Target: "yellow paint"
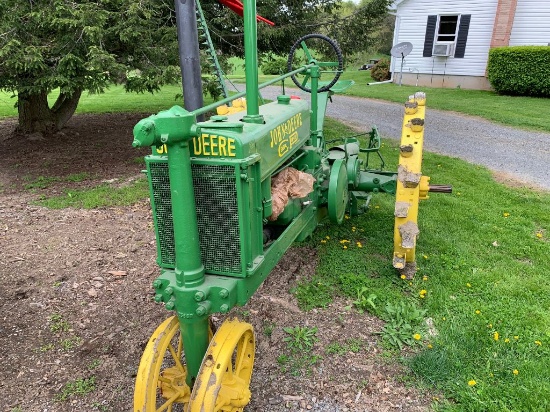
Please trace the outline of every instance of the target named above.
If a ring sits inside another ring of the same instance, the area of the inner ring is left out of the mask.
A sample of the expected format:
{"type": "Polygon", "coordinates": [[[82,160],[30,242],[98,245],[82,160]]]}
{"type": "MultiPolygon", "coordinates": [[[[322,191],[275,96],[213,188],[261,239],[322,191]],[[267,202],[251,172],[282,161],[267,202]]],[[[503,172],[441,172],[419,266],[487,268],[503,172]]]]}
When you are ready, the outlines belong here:
{"type": "Polygon", "coordinates": [[[232,101],[232,106],[224,105],[217,107],[217,114],[220,115],[227,115],[240,112],[246,110],[246,100],[243,96],[243,98],[239,98],[232,101]]]}
{"type": "MultiPolygon", "coordinates": [[[[429,187],[429,177],[422,176],[418,185],[410,188],[405,187],[401,181],[397,180],[396,202],[405,202],[410,204],[407,217],[395,217],[394,234],[394,266],[399,269],[403,269],[407,264],[415,262],[416,241],[413,248],[403,248],[401,245],[402,241],[399,227],[408,222],[418,223],[418,207],[420,199],[426,199],[429,187]]],[[[412,153],[400,154],[399,161],[399,165],[406,168],[410,173],[421,173],[424,132],[423,126],[417,131],[413,131],[410,125],[413,118],[425,119],[426,103],[425,95],[421,95],[416,100],[418,104],[417,111],[413,113],[405,113],[403,122],[401,142],[400,146],[412,145],[413,149],[412,153]]]]}
{"type": "Polygon", "coordinates": [[[213,337],[206,353],[194,386],[189,407],[189,412],[200,412],[204,411],[215,412],[228,410],[239,411],[249,403],[251,398],[250,383],[254,360],[255,342],[252,325],[234,319],[225,321],[213,337]]]}
{"type": "MultiPolygon", "coordinates": [[[[176,316],[172,316],[164,321],[154,332],[150,338],[141,358],[136,378],[134,394],[134,412],[148,412],[157,410],[157,392],[159,385],[164,385],[163,390],[164,393],[179,393],[179,396],[174,397],[171,401],[170,405],[177,403],[188,404],[190,395],[190,388],[183,382],[183,386],[178,385],[174,387],[169,383],[162,383],[158,380],[162,372],[163,376],[169,369],[172,373],[183,374],[184,377],[182,381],[185,382],[186,368],[180,363],[173,366],[167,369],[163,363],[165,353],[170,354],[170,348],[172,339],[178,334],[180,334],[180,325],[176,316]]],[[[182,349],[181,335],[176,346],[171,348],[176,352],[176,356],[181,359],[182,349]]]]}
{"type": "Polygon", "coordinates": [[[167,154],[168,150],[167,145],[165,144],[156,148],[156,152],[160,155],[165,154],[167,154]]]}
{"type": "Polygon", "coordinates": [[[206,133],[202,133],[201,136],[193,138],[193,154],[196,156],[229,157],[236,157],[236,152],[235,139],[206,133]]]}
{"type": "Polygon", "coordinates": [[[302,113],[298,113],[289,119],[270,131],[270,148],[277,148],[278,156],[282,157],[291,150],[293,146],[297,144],[299,138],[297,130],[302,126],[302,113]]]}

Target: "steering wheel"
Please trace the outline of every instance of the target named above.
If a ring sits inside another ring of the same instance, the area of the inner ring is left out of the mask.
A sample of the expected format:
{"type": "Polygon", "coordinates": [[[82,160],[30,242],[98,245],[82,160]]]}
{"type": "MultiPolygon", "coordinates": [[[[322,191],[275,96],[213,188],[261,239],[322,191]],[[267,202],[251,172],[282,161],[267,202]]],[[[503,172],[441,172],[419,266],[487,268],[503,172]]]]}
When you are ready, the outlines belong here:
{"type": "MultiPolygon", "coordinates": [[[[293,71],[293,62],[295,58],[297,49],[301,48],[304,52],[307,64],[316,63],[321,69],[321,73],[333,73],[334,76],[330,82],[318,88],[317,92],[324,92],[329,90],[338,80],[343,70],[343,59],[342,52],[336,41],[322,34],[308,34],[297,40],[291,48],[287,63],[287,68],[288,72],[293,71]],[[327,42],[336,58],[336,61],[321,62],[312,57],[310,49],[315,50],[315,44],[320,44],[322,48],[326,48],[326,45],[322,45],[317,40],[327,42]],[[309,39],[310,47],[309,49],[306,43],[309,39]]],[[[311,77],[309,71],[307,71],[303,80],[301,81],[293,74],[291,78],[295,85],[302,90],[311,93],[312,90],[306,86],[311,77]]]]}

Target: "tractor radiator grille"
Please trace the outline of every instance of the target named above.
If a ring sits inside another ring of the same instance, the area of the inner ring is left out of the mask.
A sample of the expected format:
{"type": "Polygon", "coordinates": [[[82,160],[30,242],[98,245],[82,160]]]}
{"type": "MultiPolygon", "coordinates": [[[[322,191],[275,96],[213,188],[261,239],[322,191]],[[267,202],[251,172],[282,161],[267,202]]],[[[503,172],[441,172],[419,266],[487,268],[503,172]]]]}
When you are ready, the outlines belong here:
{"type": "Polygon", "coordinates": [[[157,229],[157,240],[160,251],[160,258],[162,266],[175,267],[175,257],[173,224],[170,185],[168,171],[168,164],[165,162],[155,162],[150,164],[150,172],[149,176],[152,184],[153,210],[155,214],[157,229]]]}
{"type": "MultiPolygon", "coordinates": [[[[218,273],[236,274],[241,273],[241,256],[239,219],[235,170],[233,166],[204,165],[194,164],[192,168],[192,174],[196,206],[201,255],[206,271],[218,273]]],[[[154,209],[156,214],[159,245],[162,265],[174,267],[175,263],[173,224],[167,163],[159,163],[155,162],[150,164],[150,174],[153,190],[154,209]]]]}

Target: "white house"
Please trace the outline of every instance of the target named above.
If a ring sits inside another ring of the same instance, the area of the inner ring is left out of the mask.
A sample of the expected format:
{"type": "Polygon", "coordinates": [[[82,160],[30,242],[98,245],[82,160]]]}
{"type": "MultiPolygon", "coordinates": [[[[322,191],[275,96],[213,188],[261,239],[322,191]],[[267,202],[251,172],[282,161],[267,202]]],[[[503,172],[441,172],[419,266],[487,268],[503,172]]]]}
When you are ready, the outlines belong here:
{"type": "Polygon", "coordinates": [[[403,62],[402,83],[406,84],[424,86],[476,89],[490,89],[486,75],[489,48],[501,46],[536,45],[550,46],[550,0],[396,0],[393,5],[396,21],[394,36],[394,43],[409,42],[413,44],[413,51],[403,59],[393,57],[391,66],[395,83],[400,79],[399,73],[403,62]]]}

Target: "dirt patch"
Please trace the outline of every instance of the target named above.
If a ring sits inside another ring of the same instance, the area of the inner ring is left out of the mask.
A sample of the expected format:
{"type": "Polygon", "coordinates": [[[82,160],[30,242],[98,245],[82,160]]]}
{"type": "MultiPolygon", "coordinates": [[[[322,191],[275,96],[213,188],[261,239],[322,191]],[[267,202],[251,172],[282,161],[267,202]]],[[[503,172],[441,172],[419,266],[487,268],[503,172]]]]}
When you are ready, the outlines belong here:
{"type": "Polygon", "coordinates": [[[531,183],[527,183],[518,179],[512,175],[502,172],[491,171],[493,178],[496,182],[508,187],[516,189],[518,188],[522,188],[540,192],[546,192],[547,190],[540,186],[531,183]]]}
{"type": "MultiPolygon", "coordinates": [[[[3,165],[0,178],[0,345],[2,352],[0,371],[0,411],[132,411],[133,385],[141,354],[151,333],[170,313],[154,302],[151,284],[158,274],[153,224],[148,199],[131,206],[90,210],[75,209],[49,210],[32,204],[39,197],[62,193],[67,189],[94,186],[102,182],[123,182],[136,176],[143,167],[136,159],[148,152],[131,149],[131,130],[141,115],[84,115],[74,117],[64,131],[52,140],[8,138],[15,122],[0,121],[0,159],[3,165]],[[78,380],[82,383],[77,389],[89,393],[77,395],[64,391],[66,383],[78,380]],[[27,187],[40,178],[52,178],[45,187],[27,187]],[[63,178],[83,172],[88,178],[75,182],[63,178]]],[[[246,411],[356,411],[427,410],[432,397],[410,388],[399,379],[405,372],[402,367],[382,359],[377,333],[383,324],[378,319],[344,310],[350,302],[338,300],[326,309],[304,312],[299,309],[291,290],[300,278],[310,276],[315,272],[316,255],[314,250],[299,247],[289,251],[246,307],[235,309],[232,314],[247,319],[254,325],[257,339],[256,360],[252,385],[252,401],[246,411]],[[284,327],[318,327],[313,354],[320,357],[309,373],[295,376],[289,371],[283,374],[278,359],[285,352],[284,327]],[[341,353],[326,353],[330,344],[339,343],[344,348],[352,341],[358,345],[341,353]]],[[[220,323],[224,318],[215,316],[215,322],[220,323]]]]}

